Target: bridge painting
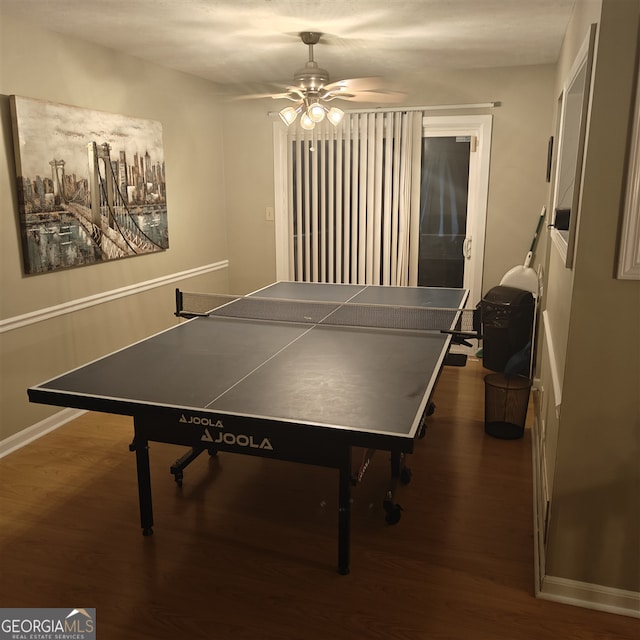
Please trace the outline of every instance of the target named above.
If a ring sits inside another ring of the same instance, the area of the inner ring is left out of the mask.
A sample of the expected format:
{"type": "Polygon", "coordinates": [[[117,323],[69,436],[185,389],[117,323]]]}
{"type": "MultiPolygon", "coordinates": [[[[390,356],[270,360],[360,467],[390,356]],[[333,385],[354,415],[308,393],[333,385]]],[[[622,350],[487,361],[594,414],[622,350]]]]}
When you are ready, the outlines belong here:
{"type": "Polygon", "coordinates": [[[11,96],[20,228],[24,273],[31,275],[167,250],[168,234],[165,170],[161,123],[16,96],[11,96]]]}

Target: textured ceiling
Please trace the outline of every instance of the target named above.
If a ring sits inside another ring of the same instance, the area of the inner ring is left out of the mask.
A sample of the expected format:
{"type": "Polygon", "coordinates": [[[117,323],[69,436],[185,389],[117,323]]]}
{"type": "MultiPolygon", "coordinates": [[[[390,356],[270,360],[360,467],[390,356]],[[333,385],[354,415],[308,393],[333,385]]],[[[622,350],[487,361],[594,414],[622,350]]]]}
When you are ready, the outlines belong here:
{"type": "Polygon", "coordinates": [[[315,50],[315,61],[330,72],[332,80],[364,76],[394,77],[399,71],[412,72],[427,67],[487,67],[555,63],[574,3],[582,0],[125,0],[0,0],[0,15],[11,15],[41,27],[117,50],[171,68],[224,84],[229,92],[242,93],[268,82],[290,84],[294,71],[305,64],[308,51],[296,35],[301,31],[318,31],[325,34],[315,50]]]}

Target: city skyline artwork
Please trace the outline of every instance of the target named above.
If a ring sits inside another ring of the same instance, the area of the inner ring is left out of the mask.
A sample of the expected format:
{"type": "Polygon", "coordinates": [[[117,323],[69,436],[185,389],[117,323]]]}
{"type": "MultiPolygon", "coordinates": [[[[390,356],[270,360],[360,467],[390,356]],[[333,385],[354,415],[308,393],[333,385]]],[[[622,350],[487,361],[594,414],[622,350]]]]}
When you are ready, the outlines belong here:
{"type": "Polygon", "coordinates": [[[165,168],[161,122],[153,121],[17,96],[10,96],[15,156],[19,225],[21,236],[23,267],[26,276],[167,250],[169,246],[167,212],[165,168]]]}

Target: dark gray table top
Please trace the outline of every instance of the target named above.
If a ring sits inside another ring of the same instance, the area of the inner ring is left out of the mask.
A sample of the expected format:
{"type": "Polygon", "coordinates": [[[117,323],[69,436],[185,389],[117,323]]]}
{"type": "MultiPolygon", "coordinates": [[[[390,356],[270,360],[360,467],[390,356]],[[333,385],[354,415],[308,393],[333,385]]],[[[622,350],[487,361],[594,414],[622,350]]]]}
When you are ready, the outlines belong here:
{"type": "MultiPolygon", "coordinates": [[[[214,315],[192,319],[170,329],[33,388],[40,402],[46,402],[46,393],[63,394],[68,406],[90,407],[93,398],[103,407],[107,399],[110,412],[130,414],[153,407],[173,407],[273,420],[283,422],[408,437],[414,436],[443,362],[450,338],[438,332],[415,331],[222,317],[214,315]]],[[[295,283],[281,282],[254,293],[253,297],[297,300],[330,301],[420,307],[461,308],[466,298],[465,290],[451,289],[295,283]]]]}

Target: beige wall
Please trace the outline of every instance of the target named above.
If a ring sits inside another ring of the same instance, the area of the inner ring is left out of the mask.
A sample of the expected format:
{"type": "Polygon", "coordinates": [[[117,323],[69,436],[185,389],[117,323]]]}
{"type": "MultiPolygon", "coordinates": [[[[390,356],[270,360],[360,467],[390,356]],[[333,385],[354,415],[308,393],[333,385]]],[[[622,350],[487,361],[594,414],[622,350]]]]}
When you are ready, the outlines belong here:
{"type": "MultiPolygon", "coordinates": [[[[1,118],[0,191],[0,321],[83,298],[133,286],[228,259],[227,241],[222,127],[212,85],[200,79],[166,70],[115,52],[32,27],[3,15],[0,21],[0,114],[1,118]],[[166,252],[48,274],[26,277],[22,274],[14,174],[15,176],[9,97],[13,94],[160,121],[163,126],[166,167],[170,250],[166,252]]],[[[188,282],[179,282],[47,321],[38,322],[19,329],[0,332],[0,440],[55,412],[54,408],[28,404],[26,387],[175,323],[172,313],[173,286],[227,289],[227,272],[221,269],[188,282]]]]}
{"type": "Polygon", "coordinates": [[[276,281],[275,234],[274,222],[266,220],[266,207],[274,207],[274,174],[273,121],[268,114],[274,107],[274,100],[240,101],[223,105],[223,124],[225,135],[225,156],[227,203],[227,223],[229,243],[230,277],[230,291],[243,294],[276,281]]]}
{"type": "MultiPolygon", "coordinates": [[[[597,44],[574,268],[570,273],[550,254],[546,306],[551,317],[562,318],[564,329],[553,336],[556,349],[563,355],[562,401],[557,429],[557,447],[545,573],[550,576],[640,592],[640,415],[640,282],[614,279],[619,222],[622,204],[636,61],[640,7],[638,0],[607,0],[577,6],[563,48],[555,86],[560,88],[591,22],[598,22],[597,44]]],[[[543,370],[542,386],[552,387],[543,370]]]]}
{"type": "MultiPolygon", "coordinates": [[[[468,70],[425,69],[423,73],[395,77],[395,82],[407,92],[406,106],[438,105],[500,102],[500,106],[492,109],[444,111],[430,111],[428,115],[456,115],[485,113],[493,115],[493,127],[483,291],[497,285],[505,272],[516,264],[522,264],[531,243],[540,211],[547,199],[546,164],[548,139],[552,132],[554,66],[533,66],[527,67],[468,70]]],[[[265,222],[265,206],[273,206],[273,121],[267,113],[276,109],[274,101],[230,103],[224,110],[229,243],[231,289],[244,292],[272,281],[275,277],[275,243],[273,222],[265,222]]]]}

